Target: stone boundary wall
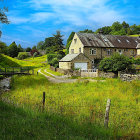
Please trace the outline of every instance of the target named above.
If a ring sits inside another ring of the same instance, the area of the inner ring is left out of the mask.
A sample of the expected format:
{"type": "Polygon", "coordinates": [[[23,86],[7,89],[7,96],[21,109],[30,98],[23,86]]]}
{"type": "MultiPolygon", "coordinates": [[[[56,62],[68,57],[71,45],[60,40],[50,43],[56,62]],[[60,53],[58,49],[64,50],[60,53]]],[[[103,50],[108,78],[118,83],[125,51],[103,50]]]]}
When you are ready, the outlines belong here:
{"type": "Polygon", "coordinates": [[[119,71],[118,76],[122,81],[127,81],[140,80],[140,74],[131,74],[120,72],[119,71]]]}
{"type": "Polygon", "coordinates": [[[98,71],[98,77],[111,78],[116,78],[118,76],[112,72],[108,72],[98,71]]]}

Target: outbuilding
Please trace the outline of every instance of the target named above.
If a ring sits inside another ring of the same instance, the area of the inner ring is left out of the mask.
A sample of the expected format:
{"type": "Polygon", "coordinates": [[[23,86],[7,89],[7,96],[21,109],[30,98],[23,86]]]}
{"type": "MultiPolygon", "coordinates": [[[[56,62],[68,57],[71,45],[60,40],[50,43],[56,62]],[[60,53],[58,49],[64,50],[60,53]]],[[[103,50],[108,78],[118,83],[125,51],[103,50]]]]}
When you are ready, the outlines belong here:
{"type": "Polygon", "coordinates": [[[79,53],[75,54],[68,54],[59,61],[59,68],[64,69],[79,69],[84,70],[91,69],[91,65],[92,61],[82,53],[77,54],[79,53]]]}

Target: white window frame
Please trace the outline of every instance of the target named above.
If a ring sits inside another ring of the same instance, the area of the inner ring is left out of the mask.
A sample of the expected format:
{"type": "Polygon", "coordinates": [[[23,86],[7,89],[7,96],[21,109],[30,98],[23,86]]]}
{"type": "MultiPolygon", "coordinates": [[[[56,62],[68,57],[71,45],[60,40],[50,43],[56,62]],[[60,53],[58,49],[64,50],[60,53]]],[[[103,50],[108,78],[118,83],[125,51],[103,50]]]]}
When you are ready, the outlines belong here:
{"type": "Polygon", "coordinates": [[[97,51],[95,48],[90,48],[90,55],[96,55],[97,51]]]}
{"type": "Polygon", "coordinates": [[[111,49],[107,49],[107,55],[111,55],[111,49]]]}

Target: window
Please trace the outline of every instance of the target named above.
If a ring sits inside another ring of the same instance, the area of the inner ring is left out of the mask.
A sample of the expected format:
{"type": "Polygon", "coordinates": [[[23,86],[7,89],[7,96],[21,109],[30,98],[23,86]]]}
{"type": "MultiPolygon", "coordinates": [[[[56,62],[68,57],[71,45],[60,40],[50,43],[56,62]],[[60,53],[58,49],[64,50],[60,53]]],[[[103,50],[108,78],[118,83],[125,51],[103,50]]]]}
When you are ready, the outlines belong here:
{"type": "Polygon", "coordinates": [[[111,49],[107,49],[107,55],[111,55],[111,49]]]}
{"type": "Polygon", "coordinates": [[[77,39],[74,39],[74,43],[78,42],[77,41],[77,39]]]}
{"type": "Polygon", "coordinates": [[[91,48],[90,51],[90,55],[96,55],[96,49],[91,48]]]}
{"type": "Polygon", "coordinates": [[[120,49],[118,50],[119,54],[122,54],[122,50],[120,49]]]}
{"type": "Polygon", "coordinates": [[[129,51],[127,50],[129,49],[124,49],[125,52],[129,51]]]}
{"type": "Polygon", "coordinates": [[[71,54],[74,54],[74,49],[71,49],[71,54]]]}
{"type": "Polygon", "coordinates": [[[125,40],[129,43],[131,41],[127,40],[125,40]]]}
{"type": "Polygon", "coordinates": [[[79,48],[79,53],[81,53],[81,48],[79,48]]]}
{"type": "Polygon", "coordinates": [[[131,50],[131,55],[134,55],[134,50],[131,50]]]}
{"type": "Polygon", "coordinates": [[[118,42],[121,43],[121,40],[118,39],[118,42]]]}

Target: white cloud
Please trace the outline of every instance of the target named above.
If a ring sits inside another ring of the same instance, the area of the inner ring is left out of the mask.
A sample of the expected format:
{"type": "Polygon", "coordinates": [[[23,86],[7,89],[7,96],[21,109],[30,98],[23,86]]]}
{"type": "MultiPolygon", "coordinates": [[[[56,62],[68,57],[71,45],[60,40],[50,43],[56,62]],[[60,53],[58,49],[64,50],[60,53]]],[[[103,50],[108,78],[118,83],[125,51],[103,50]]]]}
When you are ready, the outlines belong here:
{"type": "MultiPolygon", "coordinates": [[[[123,18],[121,14],[119,12],[108,7],[106,3],[110,1],[108,0],[30,0],[30,2],[29,0],[30,6],[34,7],[34,8],[39,10],[43,9],[44,11],[44,16],[45,14],[45,10],[48,6],[52,8],[53,12],[52,15],[58,19],[60,20],[56,22],[59,23],[67,22],[70,24],[72,24],[78,26],[83,26],[87,25],[91,26],[92,23],[93,25],[95,21],[96,24],[105,25],[110,24],[116,20],[121,21],[122,17],[123,18]]],[[[44,17],[43,19],[45,19],[44,17]]],[[[38,19],[37,21],[39,21],[38,19]]]]}

